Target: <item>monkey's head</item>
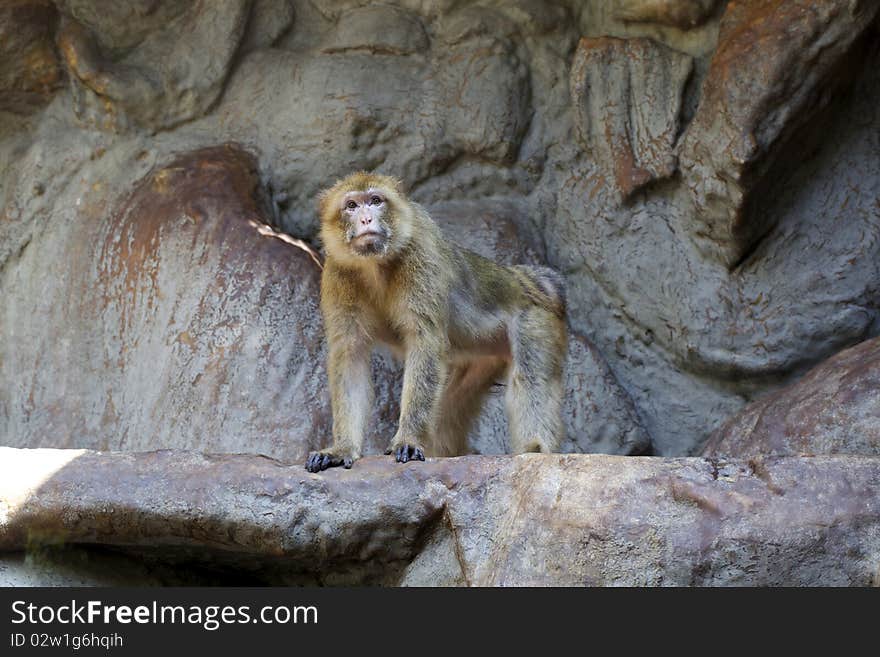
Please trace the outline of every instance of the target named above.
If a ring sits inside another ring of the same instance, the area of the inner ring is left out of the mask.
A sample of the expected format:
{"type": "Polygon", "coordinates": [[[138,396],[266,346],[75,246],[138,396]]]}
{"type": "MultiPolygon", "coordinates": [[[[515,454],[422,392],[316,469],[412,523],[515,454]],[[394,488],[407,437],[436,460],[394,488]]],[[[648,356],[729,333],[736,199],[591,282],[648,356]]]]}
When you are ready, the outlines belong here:
{"type": "Polygon", "coordinates": [[[402,194],[399,181],[387,176],[360,171],[341,180],[319,196],[319,209],[321,221],[321,238],[329,257],[349,263],[365,258],[385,259],[395,256],[408,242],[411,231],[411,207],[402,194]]]}

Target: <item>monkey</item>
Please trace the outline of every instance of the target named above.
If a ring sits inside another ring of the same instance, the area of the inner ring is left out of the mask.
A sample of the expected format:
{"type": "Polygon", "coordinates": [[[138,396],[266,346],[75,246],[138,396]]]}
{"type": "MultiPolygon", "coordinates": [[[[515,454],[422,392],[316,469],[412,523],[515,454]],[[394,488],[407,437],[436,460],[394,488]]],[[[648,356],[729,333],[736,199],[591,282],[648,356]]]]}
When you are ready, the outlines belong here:
{"type": "Polygon", "coordinates": [[[504,381],[512,452],[557,452],[565,433],[562,419],[563,371],[568,337],[564,279],[552,268],[520,265],[504,266],[448,241],[425,209],[405,196],[402,182],[390,176],[361,171],[342,179],[319,194],[320,239],[326,252],[319,297],[328,350],[327,365],[332,414],[332,445],[310,453],[305,466],[311,473],[337,466],[349,468],[360,456],[372,405],[370,354],[378,342],[386,345],[405,363],[398,427],[385,453],[400,463],[425,460],[426,456],[453,456],[465,453],[467,435],[490,389],[498,380],[504,381]]]}

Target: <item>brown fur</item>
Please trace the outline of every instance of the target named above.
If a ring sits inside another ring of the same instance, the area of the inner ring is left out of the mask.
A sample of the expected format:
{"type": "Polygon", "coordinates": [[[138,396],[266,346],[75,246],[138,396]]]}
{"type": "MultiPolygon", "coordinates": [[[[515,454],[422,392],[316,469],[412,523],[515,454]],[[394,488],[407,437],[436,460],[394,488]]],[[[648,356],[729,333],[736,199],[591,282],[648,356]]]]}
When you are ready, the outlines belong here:
{"type": "Polygon", "coordinates": [[[564,433],[561,417],[563,364],[566,351],[565,299],[561,275],[548,268],[520,266],[504,267],[449,242],[423,208],[407,199],[397,179],[360,171],[338,182],[320,195],[321,236],[327,256],[322,276],[321,303],[329,350],[328,368],[334,424],[332,446],[311,454],[305,466],[312,472],[338,465],[349,467],[361,454],[364,434],[372,406],[370,357],[373,346],[382,341],[404,358],[405,366],[399,425],[386,453],[394,453],[398,461],[464,453],[468,432],[492,383],[500,379],[506,380],[512,451],[557,451],[564,433]],[[377,234],[351,238],[357,223],[377,234]],[[371,252],[364,256],[356,248],[359,239],[368,240],[371,252]]]}

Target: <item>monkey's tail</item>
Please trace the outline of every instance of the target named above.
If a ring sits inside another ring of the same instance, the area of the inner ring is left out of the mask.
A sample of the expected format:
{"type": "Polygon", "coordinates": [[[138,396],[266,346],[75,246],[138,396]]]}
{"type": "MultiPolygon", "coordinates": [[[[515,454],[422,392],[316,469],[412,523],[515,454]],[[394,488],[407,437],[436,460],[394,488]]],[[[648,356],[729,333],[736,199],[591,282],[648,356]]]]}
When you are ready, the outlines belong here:
{"type": "Polygon", "coordinates": [[[526,292],[536,305],[540,305],[561,318],[565,318],[567,302],[565,280],[561,274],[552,268],[541,266],[516,265],[512,267],[525,288],[526,292]]]}

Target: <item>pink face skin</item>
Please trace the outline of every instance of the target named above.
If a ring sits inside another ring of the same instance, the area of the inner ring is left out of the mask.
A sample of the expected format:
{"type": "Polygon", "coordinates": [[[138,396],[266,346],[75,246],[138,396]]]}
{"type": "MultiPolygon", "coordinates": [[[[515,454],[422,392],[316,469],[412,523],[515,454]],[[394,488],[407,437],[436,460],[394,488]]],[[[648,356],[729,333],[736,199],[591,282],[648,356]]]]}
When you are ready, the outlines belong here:
{"type": "Polygon", "coordinates": [[[342,216],[347,225],[346,238],[352,249],[359,255],[384,255],[387,249],[387,243],[390,236],[390,231],[386,218],[388,208],[385,196],[379,190],[369,189],[365,191],[354,191],[346,193],[342,201],[342,216]]]}

